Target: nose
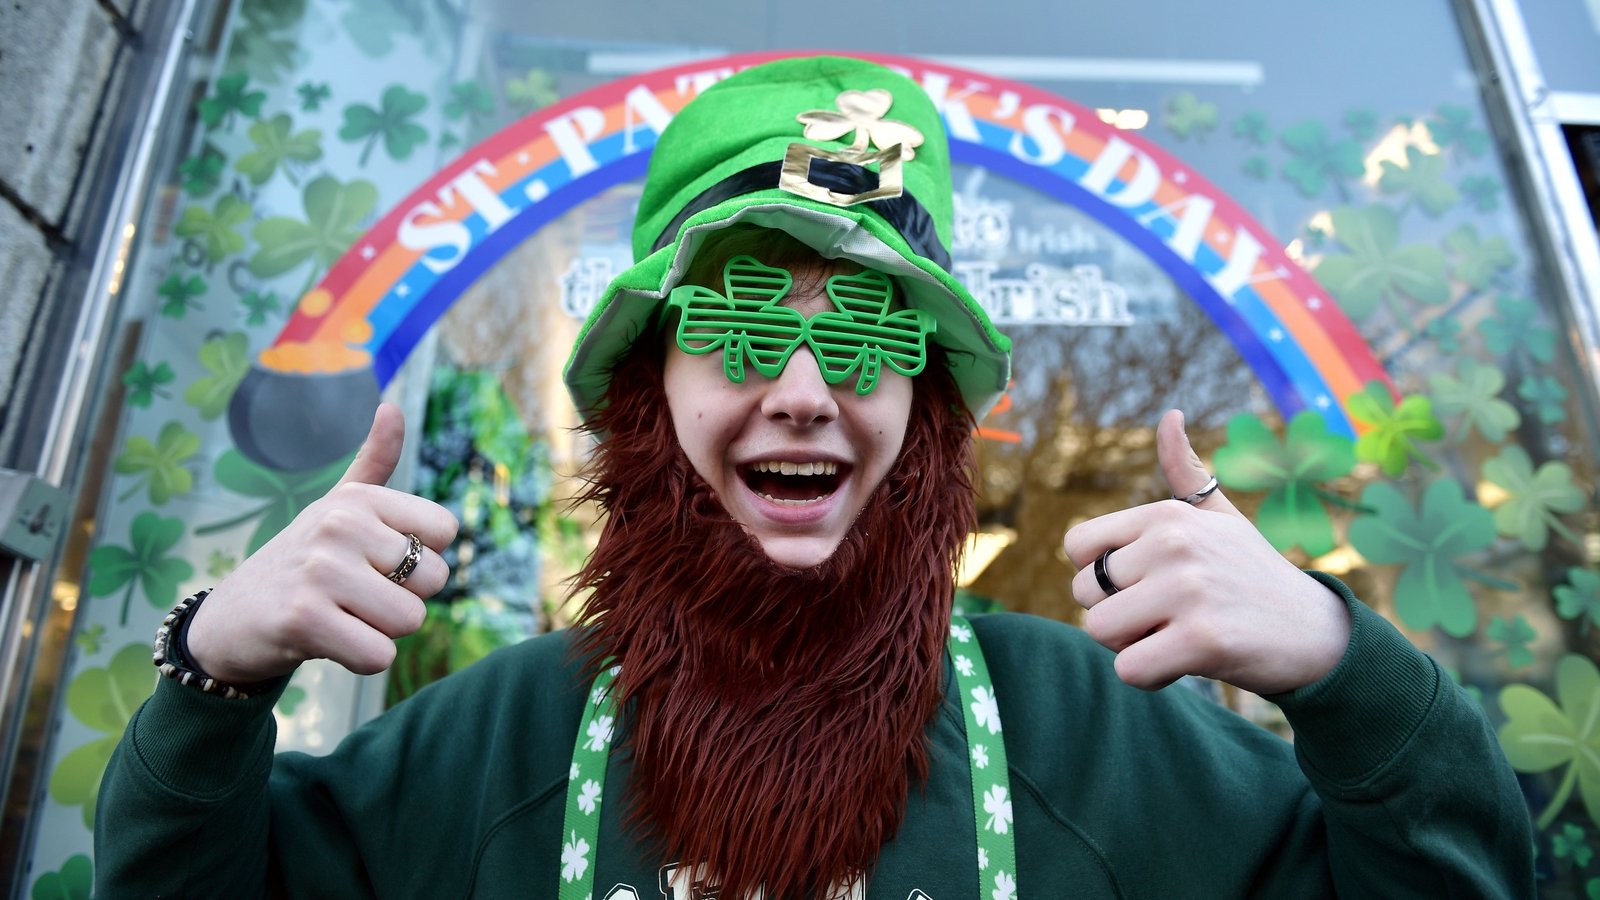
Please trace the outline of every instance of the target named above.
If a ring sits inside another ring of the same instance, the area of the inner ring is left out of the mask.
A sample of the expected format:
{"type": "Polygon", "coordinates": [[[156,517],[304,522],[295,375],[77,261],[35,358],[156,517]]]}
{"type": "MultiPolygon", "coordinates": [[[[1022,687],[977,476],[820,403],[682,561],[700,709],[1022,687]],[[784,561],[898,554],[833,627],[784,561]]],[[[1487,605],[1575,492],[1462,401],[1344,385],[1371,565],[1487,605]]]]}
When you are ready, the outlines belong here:
{"type": "Polygon", "coordinates": [[[803,427],[824,424],[838,418],[839,408],[831,386],[824,380],[819,366],[809,347],[801,346],[791,356],[783,370],[769,384],[761,404],[762,414],[772,421],[803,427]]]}

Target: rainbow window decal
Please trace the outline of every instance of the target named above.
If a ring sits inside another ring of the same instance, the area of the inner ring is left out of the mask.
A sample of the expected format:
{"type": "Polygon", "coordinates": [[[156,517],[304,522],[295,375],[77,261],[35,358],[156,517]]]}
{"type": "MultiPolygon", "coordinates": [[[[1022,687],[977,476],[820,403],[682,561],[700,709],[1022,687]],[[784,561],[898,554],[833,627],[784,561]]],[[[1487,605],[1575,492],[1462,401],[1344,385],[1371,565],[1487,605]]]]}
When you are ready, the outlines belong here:
{"type": "MultiPolygon", "coordinates": [[[[340,447],[354,408],[375,399],[424,334],[461,294],[508,251],[574,206],[616,184],[642,178],[656,135],[696,92],[741,68],[791,54],[758,53],[707,60],[624,78],[533,113],[465,152],[386,214],[306,294],[272,345],[262,352],[230,407],[230,423],[241,450],[263,464],[282,469],[306,468],[336,459],[360,443],[365,423],[340,447]],[[328,419],[295,426],[296,417],[328,419]]],[[[1334,432],[1352,437],[1357,430],[1344,402],[1371,381],[1393,384],[1345,314],[1252,218],[1214,186],[1159,146],[1102,122],[1092,110],[1030,86],[907,57],[863,54],[902,71],[923,86],[943,111],[954,161],[977,165],[1014,179],[1085,211],[1140,249],[1200,305],[1246,361],[1286,419],[1305,408],[1319,411],[1334,432]]]]}

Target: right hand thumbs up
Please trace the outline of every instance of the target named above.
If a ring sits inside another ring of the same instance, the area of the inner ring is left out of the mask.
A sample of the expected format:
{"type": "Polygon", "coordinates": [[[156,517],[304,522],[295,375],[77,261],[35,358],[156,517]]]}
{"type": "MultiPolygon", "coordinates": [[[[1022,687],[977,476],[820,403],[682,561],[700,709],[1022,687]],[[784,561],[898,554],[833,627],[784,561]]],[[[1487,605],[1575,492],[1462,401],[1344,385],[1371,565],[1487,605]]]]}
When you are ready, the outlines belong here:
{"type": "Polygon", "coordinates": [[[376,410],[371,431],[339,483],[224,579],[196,612],[188,633],[189,662],[214,677],[240,686],[288,674],[306,659],[328,658],[361,675],[386,669],[396,656],[393,639],[417,630],[426,615],[423,600],[444,587],[449,572],[440,554],[454,540],[459,524],[451,513],[437,503],[387,488],[404,444],[404,419],[398,408],[385,403],[376,410]]]}

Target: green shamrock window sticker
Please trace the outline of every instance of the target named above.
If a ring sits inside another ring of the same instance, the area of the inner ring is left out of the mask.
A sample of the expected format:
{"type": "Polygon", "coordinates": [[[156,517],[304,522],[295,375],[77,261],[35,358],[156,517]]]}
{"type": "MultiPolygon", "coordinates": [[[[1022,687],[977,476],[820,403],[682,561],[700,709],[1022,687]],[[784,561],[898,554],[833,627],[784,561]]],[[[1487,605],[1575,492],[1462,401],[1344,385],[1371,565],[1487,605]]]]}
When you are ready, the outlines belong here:
{"type": "Polygon", "coordinates": [[[723,272],[725,294],[697,285],[683,285],[671,291],[666,308],[680,310],[675,341],[683,352],[700,356],[722,349],[725,375],[734,383],[744,383],[746,363],[766,377],[776,377],[802,342],[811,347],[825,381],[834,386],[856,376],[855,393],[866,395],[876,386],[884,365],[904,376],[915,376],[926,366],[926,337],[937,329],[933,316],[924,310],[906,309],[892,311],[893,283],[884,273],[869,270],[853,275],[832,275],[824,287],[835,308],[806,318],[799,310],[781,305],[792,285],[792,275],[783,269],[765,265],[743,254],[728,261],[723,272]]]}

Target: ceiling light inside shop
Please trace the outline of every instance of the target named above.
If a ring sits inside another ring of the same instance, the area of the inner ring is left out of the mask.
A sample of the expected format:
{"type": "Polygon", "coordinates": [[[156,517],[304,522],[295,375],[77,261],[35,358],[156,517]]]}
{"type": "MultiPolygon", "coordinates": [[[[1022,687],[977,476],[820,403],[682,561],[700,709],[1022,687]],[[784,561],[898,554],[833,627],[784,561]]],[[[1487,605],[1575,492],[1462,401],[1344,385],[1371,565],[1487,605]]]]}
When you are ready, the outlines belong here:
{"type": "Polygon", "coordinates": [[[957,576],[957,584],[961,587],[968,587],[974,582],[1002,551],[1016,541],[1017,534],[1014,529],[1000,528],[994,531],[978,532],[969,534],[965,552],[957,576]]]}
{"type": "Polygon", "coordinates": [[[594,74],[618,76],[660,70],[727,55],[729,51],[723,48],[685,48],[674,50],[628,50],[596,51],[588,54],[587,65],[588,71],[594,74]]]}
{"type": "Polygon", "coordinates": [[[116,295],[119,291],[126,272],[126,268],[133,238],[136,232],[136,226],[130,222],[124,224],[118,249],[112,265],[112,275],[107,288],[107,292],[112,295],[116,295]]]}
{"type": "Polygon", "coordinates": [[[1341,576],[1355,569],[1367,566],[1367,561],[1351,546],[1347,544],[1337,547],[1328,553],[1311,560],[1307,568],[1337,576],[1341,576]]]}
{"type": "Polygon", "coordinates": [[[992,76],[1027,81],[1084,81],[1227,85],[1253,88],[1264,81],[1264,66],[1256,61],[1014,56],[935,55],[927,58],[943,64],[972,70],[992,76]]]}
{"type": "MultiPolygon", "coordinates": [[[[1302,267],[1313,267],[1323,258],[1320,253],[1306,254],[1304,239],[1296,238],[1285,246],[1285,254],[1302,267]]],[[[1323,243],[1334,238],[1335,232],[1330,211],[1324,210],[1311,215],[1305,226],[1306,231],[1320,233],[1325,239],[1323,243]]]]}
{"type": "Polygon", "coordinates": [[[1097,108],[1096,113],[1103,122],[1123,130],[1136,130],[1144,128],[1149,122],[1149,112],[1142,109],[1129,109],[1097,108]]]}
{"type": "Polygon", "coordinates": [[[1401,168],[1410,168],[1406,150],[1407,146],[1414,146],[1427,155],[1436,155],[1441,152],[1424,123],[1419,121],[1409,126],[1397,124],[1388,131],[1365,157],[1362,181],[1371,187],[1376,187],[1384,172],[1383,163],[1387,161],[1401,168]]]}
{"type": "Polygon", "coordinates": [[[1484,479],[1476,484],[1476,491],[1479,504],[1488,509],[1493,509],[1513,498],[1511,494],[1498,484],[1484,479]]]}
{"type": "MultiPolygon", "coordinates": [[[[1091,82],[1193,84],[1252,87],[1264,82],[1264,68],[1260,62],[1233,60],[1206,60],[965,55],[930,55],[924,58],[939,64],[976,71],[989,76],[1031,82],[1091,82]]],[[[727,54],[724,48],[690,47],[671,50],[606,50],[588,54],[588,71],[595,74],[618,76],[678,66],[727,54]]]]}

